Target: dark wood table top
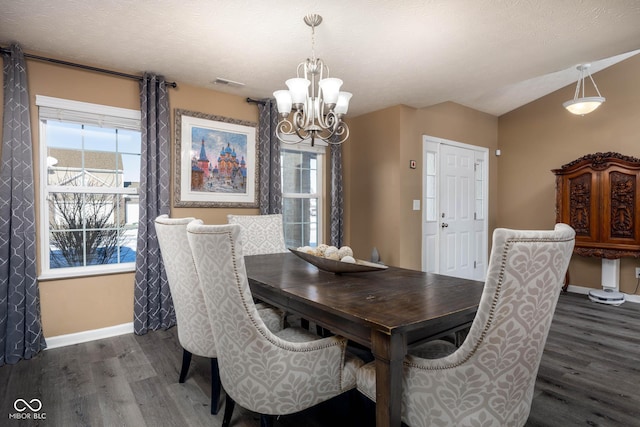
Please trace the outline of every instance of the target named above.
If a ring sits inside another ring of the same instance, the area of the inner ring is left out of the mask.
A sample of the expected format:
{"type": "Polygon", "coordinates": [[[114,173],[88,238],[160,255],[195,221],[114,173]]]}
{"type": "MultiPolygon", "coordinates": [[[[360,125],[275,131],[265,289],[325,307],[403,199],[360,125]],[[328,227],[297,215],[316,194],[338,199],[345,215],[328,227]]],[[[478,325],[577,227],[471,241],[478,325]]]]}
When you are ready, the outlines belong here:
{"type": "Polygon", "coordinates": [[[373,272],[337,274],[322,271],[291,253],[280,254],[247,256],[245,260],[248,277],[254,296],[315,321],[326,328],[368,346],[372,328],[387,335],[406,334],[408,344],[423,339],[443,334],[470,323],[475,315],[483,287],[483,282],[474,281],[395,267],[373,272]]]}

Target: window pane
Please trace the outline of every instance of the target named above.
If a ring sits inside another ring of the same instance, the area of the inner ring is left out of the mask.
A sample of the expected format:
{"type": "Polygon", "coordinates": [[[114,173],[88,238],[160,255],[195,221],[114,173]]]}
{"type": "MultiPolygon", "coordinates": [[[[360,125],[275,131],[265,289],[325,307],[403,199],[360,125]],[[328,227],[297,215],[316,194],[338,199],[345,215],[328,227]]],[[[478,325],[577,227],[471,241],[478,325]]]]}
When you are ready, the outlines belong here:
{"type": "Polygon", "coordinates": [[[116,141],[116,129],[98,127],[85,125],[83,134],[84,138],[84,149],[88,151],[99,151],[114,152],[117,150],[116,141]]]}
{"type": "Polygon", "coordinates": [[[300,151],[282,150],[282,183],[283,193],[314,194],[317,192],[317,153],[300,151]]]}
{"type": "Polygon", "coordinates": [[[127,224],[127,212],[137,223],[137,200],[131,204],[131,198],[117,194],[53,193],[49,197],[50,258],[51,268],[106,264],[135,261],[135,242],[138,228],[132,223],[127,224]]]}
{"type": "Polygon", "coordinates": [[[85,177],[84,181],[86,186],[95,187],[118,187],[122,181],[122,162],[120,159],[121,156],[115,152],[94,151],[84,150],[84,171],[85,177]]]}
{"type": "Polygon", "coordinates": [[[282,147],[281,152],[281,163],[283,198],[283,215],[285,234],[285,240],[288,247],[317,246],[319,242],[319,238],[321,219],[321,211],[319,194],[321,187],[319,180],[322,174],[320,169],[322,153],[298,150],[282,147]]]}
{"type": "Polygon", "coordinates": [[[435,157],[435,153],[431,152],[427,152],[427,164],[426,171],[428,175],[435,175],[436,173],[435,157]]]}
{"type": "Polygon", "coordinates": [[[123,186],[125,182],[139,182],[140,148],[140,132],[92,127],[73,124],[69,125],[53,121],[47,121],[47,151],[48,185],[62,185],[100,187],[116,187],[123,186]]]}
{"type": "Polygon", "coordinates": [[[285,233],[286,247],[317,246],[318,242],[318,228],[317,205],[317,199],[301,198],[283,198],[283,217],[285,233]]]}
{"type": "Polygon", "coordinates": [[[82,166],[83,159],[82,152],[82,126],[74,123],[64,123],[50,120],[45,122],[45,132],[47,140],[47,182],[51,185],[74,185],[78,186],[83,185],[82,166]]]}
{"type": "Polygon", "coordinates": [[[484,162],[480,161],[475,164],[475,211],[477,220],[484,220],[484,196],[484,184],[483,180],[484,174],[483,170],[484,166],[484,162]]]}
{"type": "Polygon", "coordinates": [[[82,149],[82,125],[74,123],[66,123],[53,120],[47,120],[45,123],[45,130],[47,138],[47,144],[48,148],[55,148],[82,149]]]}
{"type": "Polygon", "coordinates": [[[427,199],[426,208],[426,221],[436,221],[437,219],[436,210],[435,199],[427,199]]]}
{"type": "Polygon", "coordinates": [[[47,180],[49,185],[80,186],[84,185],[82,166],[83,160],[83,150],[54,148],[49,148],[47,160],[47,180]]]}

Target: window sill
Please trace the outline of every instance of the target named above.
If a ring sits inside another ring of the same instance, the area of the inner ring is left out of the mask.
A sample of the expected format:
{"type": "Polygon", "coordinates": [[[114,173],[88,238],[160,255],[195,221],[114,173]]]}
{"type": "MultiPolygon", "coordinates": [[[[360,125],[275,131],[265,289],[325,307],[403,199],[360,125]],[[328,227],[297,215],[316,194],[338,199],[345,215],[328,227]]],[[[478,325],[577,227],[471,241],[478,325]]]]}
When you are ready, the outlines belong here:
{"type": "Polygon", "coordinates": [[[109,266],[108,265],[96,267],[84,267],[68,268],[54,269],[41,273],[38,277],[38,281],[46,281],[71,278],[76,278],[97,276],[135,272],[135,263],[127,263],[125,264],[121,264],[109,266]]]}

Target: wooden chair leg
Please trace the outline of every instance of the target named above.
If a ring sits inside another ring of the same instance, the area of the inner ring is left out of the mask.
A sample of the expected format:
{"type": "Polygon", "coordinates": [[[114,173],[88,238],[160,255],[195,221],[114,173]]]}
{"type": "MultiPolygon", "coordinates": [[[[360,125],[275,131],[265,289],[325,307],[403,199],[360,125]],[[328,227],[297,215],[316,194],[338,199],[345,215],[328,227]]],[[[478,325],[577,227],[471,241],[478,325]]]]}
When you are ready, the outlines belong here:
{"type": "Polygon", "coordinates": [[[274,417],[271,415],[261,414],[260,421],[260,427],[273,427],[273,421],[274,417]]]}
{"type": "Polygon", "coordinates": [[[211,414],[215,416],[218,412],[218,408],[219,400],[221,389],[221,385],[219,372],[219,368],[217,358],[211,358],[211,414]]]}
{"type": "Polygon", "coordinates": [[[185,349],[183,349],[183,354],[182,365],[180,374],[179,379],[179,383],[184,383],[186,378],[192,357],[192,353],[188,351],[185,349]]]}
{"type": "Polygon", "coordinates": [[[222,427],[229,427],[234,408],[235,404],[235,401],[227,394],[226,398],[225,409],[223,417],[222,427]]]}
{"type": "Polygon", "coordinates": [[[309,320],[302,318],[300,319],[301,327],[304,329],[308,330],[310,326],[309,324],[309,320]]]}

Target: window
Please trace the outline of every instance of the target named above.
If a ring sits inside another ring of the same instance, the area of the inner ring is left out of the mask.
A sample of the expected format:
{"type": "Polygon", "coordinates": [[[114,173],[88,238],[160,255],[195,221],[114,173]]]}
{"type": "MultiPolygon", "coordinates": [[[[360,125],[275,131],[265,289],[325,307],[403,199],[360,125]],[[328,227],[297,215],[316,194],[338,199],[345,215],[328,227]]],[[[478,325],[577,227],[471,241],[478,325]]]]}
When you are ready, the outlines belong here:
{"type": "Polygon", "coordinates": [[[322,199],[322,184],[324,147],[312,147],[299,145],[292,149],[290,145],[281,145],[281,167],[283,206],[283,216],[285,240],[287,247],[316,246],[321,242],[323,218],[322,199]]]}
{"type": "Polygon", "coordinates": [[[431,151],[426,151],[426,167],[425,174],[426,178],[425,189],[426,198],[425,209],[425,213],[426,221],[433,222],[438,220],[436,210],[437,197],[436,182],[437,178],[436,173],[436,153],[431,151]]]}
{"type": "Polygon", "coordinates": [[[41,168],[41,200],[40,207],[42,235],[42,277],[46,278],[108,273],[119,271],[133,271],[135,264],[139,200],[138,193],[140,174],[141,140],[139,111],[37,96],[36,103],[39,108],[41,168]]]}

